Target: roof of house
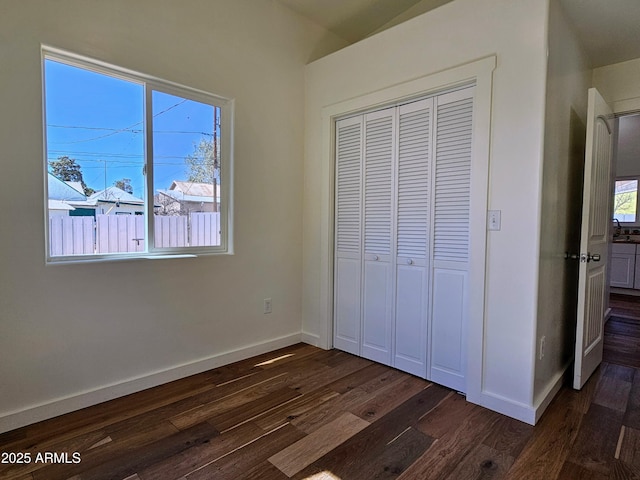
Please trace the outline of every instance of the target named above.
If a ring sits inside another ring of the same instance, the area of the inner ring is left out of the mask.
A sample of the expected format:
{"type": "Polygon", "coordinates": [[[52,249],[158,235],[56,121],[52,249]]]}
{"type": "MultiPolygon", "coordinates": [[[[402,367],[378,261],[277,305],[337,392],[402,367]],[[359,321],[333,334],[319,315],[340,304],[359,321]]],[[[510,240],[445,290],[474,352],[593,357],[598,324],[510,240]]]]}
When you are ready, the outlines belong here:
{"type": "Polygon", "coordinates": [[[79,192],[83,194],[84,194],[84,189],[81,182],[73,181],[65,181],[65,183],[79,192]]]}
{"type": "Polygon", "coordinates": [[[86,195],[51,173],[48,173],[48,197],[50,200],[71,201],[83,201],[87,200],[86,195]]]}
{"type": "Polygon", "coordinates": [[[144,205],[144,200],[137,197],[115,186],[111,186],[103,190],[96,192],[89,197],[88,201],[93,203],[94,205],[98,202],[120,202],[130,204],[144,205]]]}
{"type": "MultiPolygon", "coordinates": [[[[188,195],[178,190],[172,190],[158,189],[157,192],[162,195],[170,197],[180,202],[208,203],[214,203],[213,192],[208,195],[188,195]]],[[[218,200],[219,202],[220,196],[218,191],[218,200]]]]}
{"type": "Polygon", "coordinates": [[[70,211],[75,210],[75,208],[67,203],[63,201],[59,200],[55,200],[49,199],[48,202],[48,209],[51,210],[59,210],[70,211]]]}
{"type": "MultiPolygon", "coordinates": [[[[201,197],[208,197],[213,198],[214,192],[214,185],[210,183],[203,183],[184,181],[173,181],[169,189],[172,191],[180,191],[185,195],[201,197]]],[[[217,192],[218,196],[220,192],[220,187],[218,184],[217,192]]]]}

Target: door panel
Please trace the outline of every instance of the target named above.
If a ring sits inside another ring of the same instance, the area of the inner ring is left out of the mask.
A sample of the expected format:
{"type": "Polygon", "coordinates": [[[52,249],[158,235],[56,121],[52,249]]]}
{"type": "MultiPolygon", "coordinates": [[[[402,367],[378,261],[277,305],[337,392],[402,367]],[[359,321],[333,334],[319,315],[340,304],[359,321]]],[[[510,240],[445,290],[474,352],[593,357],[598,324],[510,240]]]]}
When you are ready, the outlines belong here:
{"type": "Polygon", "coordinates": [[[359,256],[355,258],[336,258],[335,289],[336,293],[335,304],[335,320],[334,347],[356,355],[360,355],[360,290],[361,264],[359,256]]]}
{"type": "Polygon", "coordinates": [[[466,353],[463,340],[466,332],[466,328],[468,285],[468,275],[467,271],[435,268],[434,276],[432,320],[432,338],[438,340],[431,343],[431,380],[458,390],[464,391],[466,385],[465,380],[465,365],[466,353]]]}
{"type": "Polygon", "coordinates": [[[390,280],[391,274],[390,261],[381,261],[365,258],[364,273],[363,304],[363,310],[362,356],[387,365],[391,365],[391,284],[390,280]]]}
{"type": "Polygon", "coordinates": [[[336,193],[335,197],[336,223],[334,278],[334,346],[353,354],[360,355],[361,315],[361,278],[362,270],[361,255],[362,245],[361,238],[362,232],[361,217],[362,213],[361,202],[362,188],[361,184],[362,158],[362,118],[357,117],[338,121],[336,125],[336,193]]]}
{"type": "Polygon", "coordinates": [[[434,170],[433,187],[434,194],[433,225],[431,338],[431,354],[430,379],[436,382],[461,391],[466,391],[466,335],[468,320],[468,283],[470,252],[471,184],[473,129],[473,87],[437,97],[436,101],[434,170]]]}
{"type": "Polygon", "coordinates": [[[391,364],[393,311],[393,274],[391,261],[394,248],[392,240],[395,233],[393,209],[395,193],[394,186],[395,124],[396,108],[391,108],[364,115],[364,152],[363,156],[364,174],[364,252],[363,289],[362,356],[389,365],[391,364]]]}
{"type": "Polygon", "coordinates": [[[433,99],[427,99],[399,107],[397,177],[397,230],[395,340],[394,366],[423,378],[427,376],[427,350],[428,274],[428,264],[430,229],[430,178],[431,138],[433,118],[433,99]]]}
{"type": "Polygon", "coordinates": [[[426,267],[417,265],[397,264],[397,287],[395,337],[395,351],[394,366],[399,369],[425,378],[427,374],[426,365],[427,328],[427,282],[426,267]]]}
{"type": "Polygon", "coordinates": [[[578,294],[578,304],[575,355],[575,363],[573,388],[580,389],[602,361],[602,351],[605,307],[606,303],[606,285],[611,219],[612,213],[611,200],[613,196],[611,172],[612,140],[612,127],[609,122],[613,112],[597,91],[593,87],[588,94],[588,110],[582,221],[578,294]]]}

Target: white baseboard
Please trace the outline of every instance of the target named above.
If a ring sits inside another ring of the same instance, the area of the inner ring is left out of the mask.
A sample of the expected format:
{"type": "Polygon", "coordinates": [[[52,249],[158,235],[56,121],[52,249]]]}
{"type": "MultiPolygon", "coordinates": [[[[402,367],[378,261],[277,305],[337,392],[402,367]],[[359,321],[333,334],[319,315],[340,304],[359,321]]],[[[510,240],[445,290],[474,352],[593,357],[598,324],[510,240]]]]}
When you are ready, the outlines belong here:
{"type": "Polygon", "coordinates": [[[0,434],[5,432],[110,400],[137,392],[225,365],[288,346],[304,341],[303,337],[312,339],[312,335],[295,334],[244,347],[157,372],[108,385],[95,389],[60,398],[12,412],[0,413],[0,434]]]}
{"type": "Polygon", "coordinates": [[[321,348],[323,348],[320,344],[320,340],[319,335],[308,333],[306,332],[302,332],[301,337],[301,341],[304,343],[321,348]]]}
{"type": "Polygon", "coordinates": [[[467,400],[494,411],[526,423],[531,425],[535,425],[535,410],[533,406],[522,403],[485,391],[476,396],[467,395],[467,400]]]}
{"type": "Polygon", "coordinates": [[[490,392],[484,391],[476,396],[467,396],[467,400],[487,408],[516,419],[531,425],[535,425],[563,385],[564,379],[570,364],[564,367],[561,371],[556,373],[544,391],[539,395],[535,405],[529,405],[512,400],[490,392]]]}
{"type": "Polygon", "coordinates": [[[535,424],[538,421],[544,412],[561,388],[564,382],[565,376],[571,363],[570,363],[557,373],[549,383],[547,387],[541,395],[539,395],[540,400],[536,400],[535,415],[535,424]]]}

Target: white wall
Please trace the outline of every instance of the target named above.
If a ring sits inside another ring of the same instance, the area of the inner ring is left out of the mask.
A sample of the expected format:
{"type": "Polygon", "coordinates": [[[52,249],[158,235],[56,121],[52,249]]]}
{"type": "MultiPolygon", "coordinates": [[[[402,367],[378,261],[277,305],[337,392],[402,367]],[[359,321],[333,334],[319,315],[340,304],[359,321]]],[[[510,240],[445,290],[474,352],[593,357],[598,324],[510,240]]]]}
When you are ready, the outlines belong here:
{"type": "Polygon", "coordinates": [[[3,186],[0,193],[1,212],[0,265],[0,431],[164,381],[249,354],[299,340],[301,319],[304,66],[310,58],[343,46],[343,42],[270,0],[63,0],[59,1],[25,0],[18,2],[3,1],[0,7],[0,135],[3,186]],[[171,260],[143,260],[94,264],[45,266],[43,141],[40,48],[41,43],[235,99],[235,255],[171,260]],[[263,298],[273,298],[273,314],[262,315],[263,298]]]}
{"type": "Polygon", "coordinates": [[[575,252],[579,251],[582,196],[582,171],[584,164],[584,149],[586,122],[587,92],[590,85],[591,75],[588,58],[582,49],[575,33],[566,18],[558,0],[552,0],[550,8],[549,33],[549,51],[547,88],[542,203],[542,210],[537,338],[546,337],[545,353],[542,360],[536,355],[534,405],[544,408],[562,382],[562,376],[573,357],[575,336],[578,263],[564,260],[564,253],[568,251],[575,252]]]}
{"type": "Polygon", "coordinates": [[[593,72],[592,83],[599,91],[613,109],[615,113],[621,113],[640,110],[640,58],[629,61],[597,68],[593,72]]]}
{"type": "Polygon", "coordinates": [[[306,137],[304,194],[303,327],[307,337],[323,345],[330,343],[331,308],[332,182],[331,156],[323,136],[330,126],[322,123],[321,108],[491,55],[498,55],[493,80],[491,152],[488,208],[502,211],[502,231],[490,232],[487,239],[486,301],[484,329],[484,352],[483,367],[480,391],[467,392],[486,405],[533,422],[533,387],[535,332],[537,320],[537,302],[543,130],[545,98],[547,2],[514,2],[510,0],[456,0],[424,15],[415,18],[310,64],[307,69],[306,137]]]}

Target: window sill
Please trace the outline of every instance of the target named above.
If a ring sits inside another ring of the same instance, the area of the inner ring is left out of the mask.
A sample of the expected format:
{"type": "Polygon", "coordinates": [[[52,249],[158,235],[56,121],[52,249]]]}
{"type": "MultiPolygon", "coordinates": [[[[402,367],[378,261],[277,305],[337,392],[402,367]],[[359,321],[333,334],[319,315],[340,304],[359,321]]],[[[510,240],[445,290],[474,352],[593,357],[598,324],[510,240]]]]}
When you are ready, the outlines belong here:
{"type": "Polygon", "coordinates": [[[62,265],[83,264],[127,261],[150,260],[166,260],[177,259],[196,258],[204,256],[219,255],[226,255],[230,252],[200,252],[196,253],[187,253],[159,254],[155,255],[151,254],[147,254],[131,256],[93,256],[84,258],[82,257],[54,257],[46,259],[46,265],[62,265]]]}

